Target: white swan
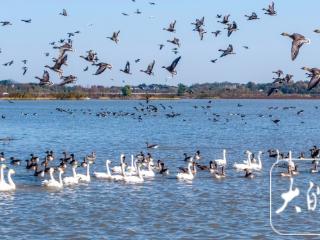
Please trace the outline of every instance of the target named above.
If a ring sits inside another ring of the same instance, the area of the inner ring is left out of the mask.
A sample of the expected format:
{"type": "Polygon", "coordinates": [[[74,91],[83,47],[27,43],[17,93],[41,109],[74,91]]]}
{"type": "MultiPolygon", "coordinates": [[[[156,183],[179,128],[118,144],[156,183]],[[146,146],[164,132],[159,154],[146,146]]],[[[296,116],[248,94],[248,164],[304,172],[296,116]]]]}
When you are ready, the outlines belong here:
{"type": "MultiPolygon", "coordinates": [[[[124,172],[124,167],[122,167],[122,171],[123,179],[126,183],[143,183],[144,181],[143,177],[140,170],[140,166],[138,164],[137,169],[137,176],[126,176],[124,172]]],[[[124,165],[123,163],[122,166],[124,165]]]]}
{"type": "Polygon", "coordinates": [[[109,164],[112,162],[110,160],[106,160],[105,167],[106,165],[106,172],[95,172],[93,173],[96,178],[105,179],[110,179],[111,175],[109,168],[109,164]]]}
{"type": "Polygon", "coordinates": [[[121,174],[122,163],[124,163],[124,158],[125,158],[124,154],[121,154],[120,157],[120,164],[119,166],[115,166],[111,169],[113,173],[116,173],[121,174]]]}
{"type": "Polygon", "coordinates": [[[251,162],[251,157],[252,153],[250,151],[246,151],[247,157],[247,161],[243,161],[247,163],[236,163],[232,166],[237,170],[241,170],[242,171],[246,169],[252,169],[251,162]]]}
{"type": "Polygon", "coordinates": [[[8,182],[7,184],[3,178],[3,181],[1,181],[0,186],[0,191],[12,191],[16,189],[16,187],[11,177],[12,174],[15,174],[15,171],[13,169],[9,169],[8,173],[7,174],[8,182]]]}
{"type": "Polygon", "coordinates": [[[63,178],[63,183],[66,185],[71,185],[78,184],[79,182],[79,178],[77,176],[76,170],[77,166],[72,166],[72,176],[67,177],[63,178]]]}
{"type": "Polygon", "coordinates": [[[148,170],[141,170],[141,173],[143,177],[150,178],[155,177],[155,174],[151,166],[151,162],[148,162],[148,170]]]}
{"type": "Polygon", "coordinates": [[[227,150],[223,149],[223,159],[217,159],[213,161],[215,162],[217,166],[226,166],[226,151],[227,150]]]}
{"type": "Polygon", "coordinates": [[[185,173],[181,172],[176,175],[177,179],[182,180],[187,180],[192,181],[194,179],[194,175],[193,175],[191,170],[192,162],[189,162],[188,165],[188,173],[185,173]]]}
{"type": "Polygon", "coordinates": [[[47,188],[59,189],[63,188],[63,185],[62,176],[63,171],[60,167],[59,170],[59,181],[55,180],[53,176],[54,169],[52,168],[51,167],[49,171],[50,177],[50,178],[51,179],[42,181],[42,185],[47,188]]]}
{"type": "Polygon", "coordinates": [[[90,164],[88,161],[86,168],[86,172],[85,176],[84,174],[76,174],[77,177],[79,181],[85,182],[89,182],[91,181],[90,172],[90,164]]]}
{"type": "Polygon", "coordinates": [[[258,154],[258,158],[257,156],[258,160],[258,163],[251,163],[251,169],[258,171],[261,171],[262,169],[262,163],[261,159],[262,151],[259,151],[258,154]]]}
{"type": "Polygon", "coordinates": [[[5,182],[4,177],[4,170],[6,167],[6,165],[5,164],[1,164],[0,167],[0,184],[4,182],[5,182]]]}
{"type": "Polygon", "coordinates": [[[136,162],[134,161],[134,157],[135,156],[131,155],[131,166],[127,167],[127,172],[132,175],[137,173],[136,168],[136,162]]]}

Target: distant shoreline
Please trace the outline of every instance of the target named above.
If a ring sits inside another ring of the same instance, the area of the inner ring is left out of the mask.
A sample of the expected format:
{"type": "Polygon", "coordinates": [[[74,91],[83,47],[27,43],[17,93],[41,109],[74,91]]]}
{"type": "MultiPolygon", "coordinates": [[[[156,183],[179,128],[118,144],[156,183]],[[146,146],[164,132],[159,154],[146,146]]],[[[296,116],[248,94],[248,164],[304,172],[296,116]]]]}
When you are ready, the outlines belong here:
{"type": "MultiPolygon", "coordinates": [[[[236,99],[243,100],[301,100],[320,100],[320,96],[300,95],[286,95],[282,96],[273,96],[269,97],[265,96],[237,96],[229,97],[227,96],[213,97],[208,96],[204,97],[186,97],[182,96],[162,97],[158,96],[152,97],[154,96],[149,96],[149,100],[194,100],[209,99],[213,99],[238,100],[236,99]]],[[[90,98],[86,97],[72,98],[66,98],[44,97],[31,97],[21,98],[7,97],[0,97],[0,101],[22,101],[26,100],[35,101],[40,101],[44,100],[48,101],[57,100],[80,100],[78,101],[96,100],[146,100],[146,96],[123,97],[119,97],[111,96],[113,97],[108,97],[90,98]]]]}

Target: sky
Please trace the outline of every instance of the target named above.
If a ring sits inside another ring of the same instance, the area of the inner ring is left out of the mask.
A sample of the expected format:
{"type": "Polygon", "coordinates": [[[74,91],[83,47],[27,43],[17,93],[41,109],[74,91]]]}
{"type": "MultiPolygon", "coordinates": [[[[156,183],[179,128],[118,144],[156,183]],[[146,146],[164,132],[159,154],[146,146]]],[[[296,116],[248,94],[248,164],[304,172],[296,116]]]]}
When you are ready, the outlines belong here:
{"type": "MultiPolygon", "coordinates": [[[[75,1],[49,0],[44,1],[34,0],[6,0],[1,2],[0,21],[10,21],[14,25],[0,27],[0,65],[14,59],[14,64],[9,67],[0,66],[0,79],[11,79],[18,82],[39,82],[33,77],[42,75],[45,64],[53,65],[51,57],[57,57],[58,53],[49,43],[67,37],[67,33],[79,30],[80,34],[73,37],[73,46],[76,52],[68,53],[68,67],[63,67],[64,75],[74,74],[78,77],[77,84],[84,86],[99,85],[110,86],[137,85],[143,83],[149,84],[153,83],[173,85],[180,83],[188,85],[199,83],[230,81],[228,82],[246,83],[250,81],[261,83],[272,82],[272,71],[279,69],[294,75],[294,80],[306,80],[302,66],[319,67],[320,34],[313,33],[315,28],[320,28],[319,13],[320,2],[316,0],[301,1],[295,0],[283,0],[275,1],[277,16],[264,15],[262,9],[272,1],[258,0],[235,1],[231,0],[138,0],[79,0],[75,1]],[[291,39],[279,35],[283,32],[299,33],[310,39],[312,43],[302,47],[296,61],[290,61],[291,39]],[[113,68],[97,76],[92,75],[97,69],[78,56],[83,55],[90,49],[97,51],[100,61],[112,64],[113,68]],[[239,30],[228,37],[223,25],[217,22],[216,14],[230,14],[230,20],[237,22],[239,30]],[[205,17],[204,29],[208,32],[201,42],[197,32],[192,31],[194,19],[205,17]],[[179,55],[183,56],[177,67],[178,74],[172,78],[168,72],[160,67],[169,65],[179,55]],[[139,71],[144,68],[155,59],[155,76],[149,76],[139,71]],[[174,46],[166,40],[178,37],[182,43],[177,56],[171,50],[174,46]],[[233,44],[235,53],[220,59],[218,49],[226,49],[229,44],[233,44]],[[163,30],[173,19],[177,21],[175,34],[163,30]],[[120,40],[118,45],[106,38],[120,29],[120,40]],[[131,61],[132,76],[119,71],[124,68],[126,61],[131,61]],[[254,10],[261,19],[254,21],[247,21],[244,15],[250,15],[254,10]],[[26,76],[22,76],[23,59],[28,59],[26,76]],[[222,29],[222,34],[215,38],[210,32],[222,29]],[[59,15],[63,8],[67,9],[68,17],[59,15]],[[19,20],[32,18],[32,24],[26,24],[19,20]],[[158,44],[166,44],[160,52],[158,44]],[[137,9],[141,11],[141,15],[133,14],[137,9]],[[209,60],[219,58],[214,65],[209,60]],[[133,61],[138,58],[142,59],[138,64],[133,61]],[[85,73],[83,69],[89,65],[89,70],[85,73]],[[51,56],[45,57],[44,52],[49,52],[51,56]],[[150,5],[148,1],[154,1],[156,5],[150,5]],[[130,16],[122,16],[122,12],[128,13],[130,16]],[[244,45],[248,46],[249,50],[243,49],[244,45]]],[[[49,69],[51,80],[55,83],[61,82],[56,74],[49,69]]]]}

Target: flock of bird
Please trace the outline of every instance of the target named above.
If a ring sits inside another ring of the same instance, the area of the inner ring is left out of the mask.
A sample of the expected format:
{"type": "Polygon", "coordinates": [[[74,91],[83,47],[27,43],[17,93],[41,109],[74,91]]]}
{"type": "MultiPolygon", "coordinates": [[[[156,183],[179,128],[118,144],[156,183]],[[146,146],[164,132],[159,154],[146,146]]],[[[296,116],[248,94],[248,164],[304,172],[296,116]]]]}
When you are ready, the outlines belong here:
{"type": "MultiPolygon", "coordinates": [[[[57,107],[51,110],[49,114],[54,114],[54,111],[78,118],[82,116],[87,117],[96,117],[102,119],[108,119],[112,118],[123,119],[127,119],[131,118],[140,122],[147,118],[155,118],[164,117],[167,119],[177,119],[183,122],[191,121],[186,113],[178,110],[174,104],[167,104],[160,102],[158,102],[147,99],[145,103],[139,102],[136,106],[132,106],[132,110],[128,109],[124,110],[112,110],[108,108],[101,108],[97,109],[91,108],[75,108],[57,107]]],[[[268,106],[265,111],[252,114],[245,111],[246,106],[239,103],[235,106],[236,110],[223,113],[217,111],[216,107],[218,106],[215,101],[209,100],[199,104],[195,104],[189,107],[193,110],[192,114],[199,116],[203,115],[209,121],[215,123],[221,123],[225,124],[229,122],[240,120],[242,123],[247,124],[251,120],[255,122],[259,119],[268,119],[278,126],[281,120],[280,115],[283,113],[290,115],[291,118],[296,117],[301,124],[305,123],[304,114],[309,111],[293,106],[268,106]]],[[[20,113],[21,116],[27,117],[38,117],[43,114],[40,112],[27,112],[25,111],[20,113]]],[[[1,119],[6,120],[9,118],[5,113],[1,114],[1,119]]],[[[315,105],[311,111],[316,111],[320,107],[315,105]]],[[[13,100],[11,103],[15,103],[13,100]]]]}
{"type": "MultiPolygon", "coordinates": [[[[54,41],[49,44],[59,51],[57,58],[52,58],[53,62],[51,65],[45,65],[46,68],[58,74],[61,81],[58,85],[62,86],[77,82],[77,76],[73,75],[64,75],[63,67],[67,65],[68,53],[74,51],[72,37],[82,32],[76,31],[67,33],[68,38],[54,41]]],[[[93,50],[88,50],[85,55],[80,56],[89,64],[98,68],[92,75],[101,75],[104,71],[113,69],[112,64],[105,62],[99,60],[97,52],[93,50]]],[[[310,39],[298,33],[289,34],[284,32],[280,35],[288,37],[292,40],[291,55],[292,62],[296,59],[302,46],[311,43],[310,39]]],[[[293,75],[288,74],[284,75],[282,70],[276,71],[277,76],[274,80],[267,94],[269,96],[274,93],[279,91],[281,87],[292,82],[293,75]]],[[[227,32],[227,36],[229,37],[238,30],[238,23],[234,20],[230,20],[230,14],[216,14],[218,21],[227,32]]],[[[309,90],[317,86],[320,80],[320,69],[316,68],[302,67],[303,70],[307,71],[307,75],[310,79],[308,87],[309,90]]],[[[202,40],[207,32],[205,29],[205,17],[201,17],[190,24],[194,26],[193,30],[199,34],[200,40],[202,40]]],[[[46,86],[50,86],[54,84],[51,80],[50,75],[48,70],[44,70],[42,77],[36,76],[40,85],[46,86]]],[[[173,76],[177,74],[176,68],[181,58],[181,55],[173,60],[171,64],[161,67],[168,71],[173,76]]],[[[179,53],[179,49],[181,45],[181,40],[176,36],[166,41],[174,46],[172,50],[175,54],[179,53]]],[[[229,55],[236,54],[233,45],[229,44],[226,49],[219,49],[220,54],[220,58],[225,57],[229,55]]],[[[273,1],[267,7],[262,9],[265,15],[274,16],[278,15],[273,1]]],[[[144,69],[139,70],[148,75],[154,75],[155,59],[144,69]]],[[[119,30],[114,32],[106,38],[117,44],[119,43],[121,31],[119,30]]],[[[173,20],[167,27],[163,27],[163,30],[172,33],[176,33],[176,27],[177,21],[173,20]]],[[[244,15],[248,21],[256,21],[260,19],[255,11],[248,15],[244,15]]],[[[127,61],[124,68],[119,70],[126,74],[132,74],[130,61],[127,61]]],[[[64,9],[58,14],[63,17],[70,17],[66,9],[64,9]]],[[[222,29],[210,32],[217,38],[222,33],[222,29]]],[[[9,21],[0,21],[2,27],[14,25],[9,21]]],[[[28,69],[27,65],[27,60],[23,60],[24,66],[22,67],[23,71],[24,76],[28,69]]],[[[21,19],[21,21],[27,24],[31,24],[33,19],[21,19]]],[[[5,66],[10,66],[15,62],[12,60],[3,64],[5,66]]],[[[162,43],[158,45],[161,51],[166,44],[162,43]]],[[[138,8],[134,13],[137,14],[143,14],[138,8]]],[[[219,58],[209,60],[214,64],[219,58]]],[[[86,66],[82,71],[89,71],[89,66],[86,66]]],[[[315,29],[314,33],[320,33],[320,29],[315,29]]],[[[129,16],[129,14],[123,12],[122,16],[129,16]]],[[[156,5],[156,2],[149,2],[150,5],[156,5]]],[[[141,58],[136,58],[135,63],[139,62],[141,58]]],[[[247,46],[242,46],[246,49],[250,48],[247,46]]],[[[49,57],[49,52],[44,54],[49,57]]]]}
{"type": "MultiPolygon", "coordinates": [[[[105,160],[105,170],[101,172],[90,172],[90,165],[94,164],[97,157],[95,151],[88,155],[80,162],[76,159],[74,154],[68,155],[65,151],[57,163],[53,151],[47,151],[44,160],[40,163],[40,158],[30,153],[30,159],[25,160],[26,164],[25,167],[28,171],[33,171],[33,176],[42,179],[41,184],[44,188],[58,190],[68,186],[76,185],[82,182],[89,183],[92,178],[109,180],[134,184],[143,183],[145,179],[153,180],[158,175],[166,176],[170,175],[169,169],[162,160],[154,161],[150,153],[144,154],[142,151],[136,155],[131,155],[131,162],[127,164],[125,155],[121,153],[119,165],[111,166],[112,160],[105,160]],[[77,173],[77,167],[85,168],[85,173],[77,173]],[[70,175],[63,177],[69,168],[70,175]],[[58,173],[58,180],[55,179],[54,173],[58,173]]],[[[194,155],[189,156],[185,152],[182,160],[186,163],[186,167],[179,167],[177,173],[175,173],[175,178],[184,181],[192,181],[196,176],[198,171],[208,171],[215,179],[223,179],[227,177],[226,170],[227,166],[227,151],[224,149],[222,153],[222,158],[211,160],[208,165],[202,164],[202,157],[200,151],[196,151],[194,155]]],[[[292,177],[299,174],[298,167],[295,162],[306,160],[311,161],[313,166],[310,170],[311,173],[319,173],[318,166],[320,150],[317,146],[313,146],[310,150],[310,158],[305,158],[304,152],[300,154],[299,158],[293,160],[291,151],[286,155],[280,152],[276,149],[268,149],[269,157],[277,159],[275,165],[280,168],[288,168],[279,174],[283,177],[292,177]]],[[[17,167],[22,165],[23,161],[10,156],[10,161],[7,165],[5,153],[0,152],[0,191],[12,191],[16,190],[16,185],[11,177],[15,172],[14,168],[9,168],[8,164],[17,167]],[[5,179],[5,170],[8,169],[7,174],[7,182],[5,179]]],[[[245,153],[248,159],[233,164],[232,168],[239,172],[244,172],[243,177],[252,179],[257,176],[253,173],[262,171],[262,161],[261,157],[263,152],[259,151],[257,157],[248,149],[245,153]]],[[[152,150],[160,147],[156,144],[149,144],[147,141],[146,148],[152,150]]]]}

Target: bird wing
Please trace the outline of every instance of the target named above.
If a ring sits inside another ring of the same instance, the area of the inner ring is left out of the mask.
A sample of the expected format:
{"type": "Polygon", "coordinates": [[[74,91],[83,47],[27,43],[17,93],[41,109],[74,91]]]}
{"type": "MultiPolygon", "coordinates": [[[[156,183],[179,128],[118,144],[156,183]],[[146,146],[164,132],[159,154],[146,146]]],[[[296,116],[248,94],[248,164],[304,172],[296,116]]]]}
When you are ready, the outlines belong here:
{"type": "Polygon", "coordinates": [[[128,60],[125,67],[125,71],[129,73],[130,73],[130,64],[128,60]]]}
{"type": "Polygon", "coordinates": [[[50,76],[49,78],[49,74],[47,70],[45,70],[43,74],[43,82],[49,82],[50,76]]]}
{"type": "Polygon", "coordinates": [[[267,96],[269,96],[278,88],[273,87],[271,88],[270,88],[267,94],[267,96]]]}
{"type": "Polygon", "coordinates": [[[304,41],[302,40],[293,40],[292,43],[291,53],[291,57],[292,61],[295,60],[298,55],[300,47],[304,44],[304,41]]]}
{"type": "Polygon", "coordinates": [[[174,60],[170,66],[170,67],[173,71],[176,67],[178,63],[181,58],[181,56],[180,56],[174,60]]]}
{"type": "Polygon", "coordinates": [[[147,70],[147,71],[151,73],[153,69],[155,64],[155,60],[153,60],[153,62],[148,65],[147,70]]]}
{"type": "Polygon", "coordinates": [[[95,74],[93,75],[98,75],[102,73],[106,70],[107,66],[105,65],[100,65],[95,74]]]}
{"type": "Polygon", "coordinates": [[[315,87],[316,87],[320,80],[320,74],[315,74],[315,76],[314,74],[308,84],[308,90],[310,90],[315,87]]]}

